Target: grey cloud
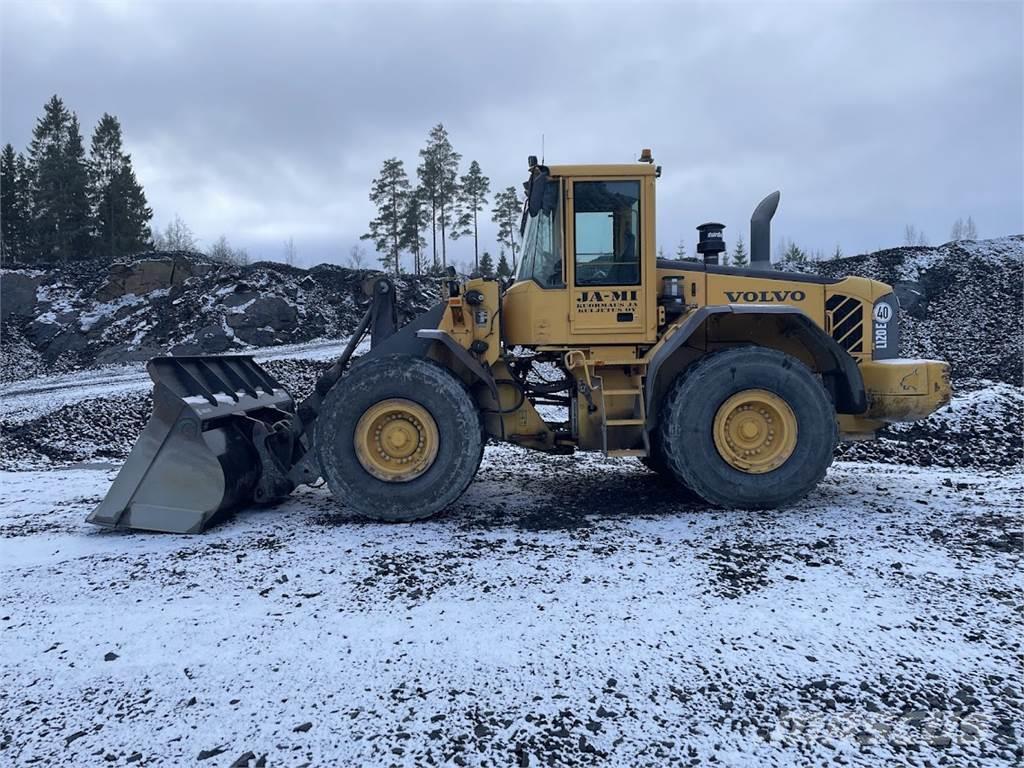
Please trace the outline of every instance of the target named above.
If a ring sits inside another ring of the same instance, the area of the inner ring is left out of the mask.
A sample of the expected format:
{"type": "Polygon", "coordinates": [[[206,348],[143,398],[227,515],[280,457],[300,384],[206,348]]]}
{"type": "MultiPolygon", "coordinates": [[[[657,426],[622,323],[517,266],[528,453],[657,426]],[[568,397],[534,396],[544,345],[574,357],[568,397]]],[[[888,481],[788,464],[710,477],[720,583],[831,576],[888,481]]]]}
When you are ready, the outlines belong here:
{"type": "MultiPolygon", "coordinates": [[[[90,129],[104,109],[118,115],[159,223],[179,213],[207,243],[222,232],[257,255],[280,256],[281,240],[293,235],[303,261],[341,258],[364,230],[372,212],[365,195],[382,159],[397,154],[412,173],[429,126],[442,119],[466,160],[478,159],[496,188],[520,182],[526,154],[538,152],[543,132],[548,161],[629,161],[646,145],[666,169],[659,188],[659,240],[670,253],[682,237],[692,250],[695,224],[713,218],[725,221],[730,242],[741,232],[757,199],[775,187],[784,190],[776,230],[807,247],[829,251],[839,242],[848,253],[896,243],[909,222],[940,242],[957,216],[972,214],[986,236],[1022,231],[1022,7],[1017,4],[845,4],[585,5],[226,3],[100,5],[15,3],[4,9],[2,135],[21,149],[46,97],[59,92],[90,129]]],[[[454,245],[457,261],[470,257],[471,244],[454,245]]]]}

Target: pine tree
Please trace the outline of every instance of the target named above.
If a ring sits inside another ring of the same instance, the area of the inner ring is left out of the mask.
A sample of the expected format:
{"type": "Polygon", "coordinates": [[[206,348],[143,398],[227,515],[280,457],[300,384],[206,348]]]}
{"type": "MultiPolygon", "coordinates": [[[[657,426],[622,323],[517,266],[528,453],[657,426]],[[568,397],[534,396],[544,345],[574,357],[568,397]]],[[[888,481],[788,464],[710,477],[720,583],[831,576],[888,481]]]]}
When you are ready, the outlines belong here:
{"type": "Polygon", "coordinates": [[[55,94],[44,108],[44,114],[37,122],[29,149],[29,160],[33,175],[33,210],[32,233],[44,260],[49,261],[86,256],[90,251],[91,227],[88,193],[88,170],[77,117],[65,107],[62,101],[55,94]]]}
{"type": "Polygon", "coordinates": [[[417,170],[423,202],[429,207],[431,228],[432,266],[436,270],[439,266],[437,243],[437,215],[439,204],[440,172],[436,155],[428,138],[428,145],[419,152],[421,162],[417,170]]]}
{"type": "Polygon", "coordinates": [[[11,144],[7,144],[0,155],[0,228],[0,252],[4,261],[21,261],[31,258],[31,239],[30,230],[31,218],[29,175],[25,158],[20,153],[16,155],[11,144]]]}
{"type": "Polygon", "coordinates": [[[409,251],[413,256],[413,274],[424,274],[423,253],[426,246],[426,241],[422,234],[426,226],[428,213],[427,208],[424,204],[425,194],[422,188],[417,188],[408,194],[402,217],[400,244],[401,250],[409,251]]]}
{"type": "Polygon", "coordinates": [[[501,249],[497,266],[496,271],[497,276],[504,279],[510,277],[512,273],[504,249],[501,249]]]}
{"type": "Polygon", "coordinates": [[[438,198],[439,205],[438,222],[441,231],[442,267],[447,266],[446,246],[448,229],[454,220],[456,203],[459,193],[458,173],[461,155],[454,151],[443,125],[439,123],[432,134],[440,173],[439,177],[438,198]]]}
{"type": "Polygon", "coordinates": [[[91,213],[96,225],[96,249],[99,254],[112,258],[134,254],[146,248],[152,237],[149,223],[153,215],[141,186],[136,179],[129,154],[123,153],[121,127],[117,118],[105,113],[93,133],[89,165],[91,213]]]}
{"type": "Polygon", "coordinates": [[[749,263],[749,259],[742,236],[741,234],[737,239],[732,256],[732,264],[739,267],[747,266],[749,263]]]}
{"type": "Polygon", "coordinates": [[[458,169],[461,155],[454,151],[446,130],[442,123],[438,123],[429,133],[427,146],[420,151],[421,164],[417,171],[431,211],[432,241],[434,263],[435,269],[438,265],[437,250],[437,229],[441,231],[441,267],[447,266],[446,250],[447,230],[452,221],[453,208],[458,192],[458,169]]]}
{"type": "Polygon", "coordinates": [[[486,249],[480,257],[477,267],[480,274],[485,277],[494,277],[494,263],[491,255],[486,249]]]}
{"type": "Polygon", "coordinates": [[[402,161],[394,157],[384,161],[379,175],[373,182],[369,198],[377,207],[377,216],[369,222],[369,231],[360,238],[372,240],[381,256],[381,262],[385,271],[393,271],[397,276],[400,272],[400,255],[402,247],[403,214],[406,210],[410,191],[410,183],[402,161]]]}
{"type": "Polygon", "coordinates": [[[479,253],[478,216],[488,202],[486,197],[489,192],[489,178],[483,174],[477,161],[473,159],[467,173],[461,177],[457,202],[457,214],[456,225],[452,232],[453,239],[463,236],[473,235],[474,244],[474,264],[477,269],[480,265],[479,253]]]}
{"type": "Polygon", "coordinates": [[[686,244],[684,240],[680,240],[676,250],[676,259],[684,259],[687,257],[686,244]]]}
{"type": "Polygon", "coordinates": [[[492,222],[498,225],[498,240],[501,245],[508,248],[512,256],[512,272],[518,271],[517,252],[520,224],[522,212],[522,204],[516,191],[515,187],[510,186],[503,191],[495,195],[492,211],[492,222]]]}

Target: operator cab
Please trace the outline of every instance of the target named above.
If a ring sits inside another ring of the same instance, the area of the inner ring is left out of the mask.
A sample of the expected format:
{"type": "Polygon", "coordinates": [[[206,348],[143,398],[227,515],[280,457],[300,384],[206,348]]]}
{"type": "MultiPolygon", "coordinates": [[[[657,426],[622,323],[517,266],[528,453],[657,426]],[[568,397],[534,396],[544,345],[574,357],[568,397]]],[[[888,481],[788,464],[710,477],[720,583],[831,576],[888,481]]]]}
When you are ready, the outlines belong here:
{"type": "Polygon", "coordinates": [[[531,175],[526,184],[527,197],[522,221],[523,251],[515,282],[505,294],[504,331],[508,344],[528,346],[548,345],[653,343],[656,339],[655,243],[654,220],[656,168],[651,164],[543,166],[531,159],[531,175]]]}

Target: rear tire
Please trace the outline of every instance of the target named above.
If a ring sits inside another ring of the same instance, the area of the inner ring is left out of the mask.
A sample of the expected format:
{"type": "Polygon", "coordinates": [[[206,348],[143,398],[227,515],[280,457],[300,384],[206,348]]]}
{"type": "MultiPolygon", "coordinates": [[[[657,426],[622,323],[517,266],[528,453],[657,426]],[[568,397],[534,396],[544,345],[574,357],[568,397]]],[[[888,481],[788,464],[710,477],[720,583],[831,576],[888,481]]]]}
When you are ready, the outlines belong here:
{"type": "Polygon", "coordinates": [[[401,522],[427,518],[451,504],[467,489],[480,464],[484,441],[479,410],[462,381],[442,366],[428,359],[406,355],[391,355],[371,358],[354,366],[334,387],[324,401],[314,432],[315,446],[321,470],[334,496],[362,515],[380,521],[401,522]],[[415,431],[398,419],[397,442],[405,443],[410,432],[415,443],[417,430],[424,450],[404,459],[408,464],[376,457],[381,428],[390,430],[387,403],[411,415],[415,431]]]}
{"type": "Polygon", "coordinates": [[[770,348],[742,347],[717,352],[700,360],[679,376],[662,403],[659,436],[666,467],[679,481],[713,504],[724,507],[757,509],[780,507],[801,499],[821,481],[831,463],[838,436],[834,406],[817,376],[796,358],[770,348]],[[749,424],[742,423],[750,415],[749,424]]]}
{"type": "Polygon", "coordinates": [[[700,501],[701,499],[692,489],[685,485],[679,477],[668,467],[661,442],[660,429],[653,429],[650,434],[650,455],[640,458],[640,462],[649,470],[658,475],[660,482],[669,483],[680,493],[679,499],[691,501],[700,501]]]}

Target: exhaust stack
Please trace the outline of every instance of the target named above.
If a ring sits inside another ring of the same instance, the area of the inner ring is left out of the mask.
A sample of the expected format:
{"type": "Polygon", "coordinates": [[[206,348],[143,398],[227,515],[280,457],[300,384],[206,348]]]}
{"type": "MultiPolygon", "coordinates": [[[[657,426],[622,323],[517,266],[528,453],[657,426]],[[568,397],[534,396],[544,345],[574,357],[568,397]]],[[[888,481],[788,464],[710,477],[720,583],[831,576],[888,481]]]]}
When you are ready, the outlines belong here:
{"type": "Polygon", "coordinates": [[[764,198],[756,207],[751,217],[750,226],[750,268],[766,270],[771,268],[770,240],[771,236],[771,221],[777,209],[781,196],[779,191],[775,191],[764,198]]]}

